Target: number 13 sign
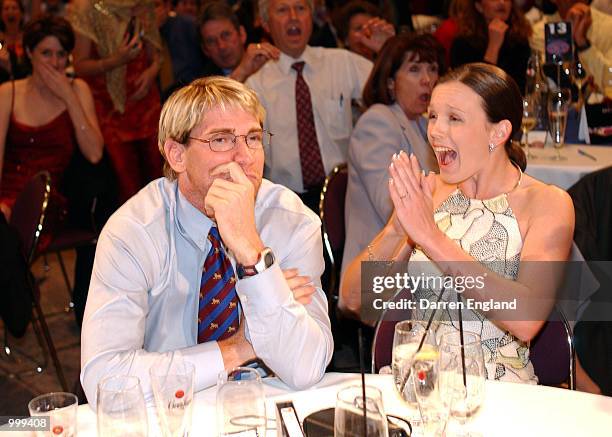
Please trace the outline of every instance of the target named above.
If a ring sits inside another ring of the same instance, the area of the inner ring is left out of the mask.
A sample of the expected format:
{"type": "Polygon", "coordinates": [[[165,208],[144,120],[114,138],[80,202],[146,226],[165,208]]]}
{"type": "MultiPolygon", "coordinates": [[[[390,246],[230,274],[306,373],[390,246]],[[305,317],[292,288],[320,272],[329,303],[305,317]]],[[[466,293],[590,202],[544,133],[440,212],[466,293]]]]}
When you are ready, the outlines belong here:
{"type": "Polygon", "coordinates": [[[545,23],[545,38],[546,60],[547,63],[573,62],[572,37],[571,23],[563,21],[561,22],[545,23]]]}

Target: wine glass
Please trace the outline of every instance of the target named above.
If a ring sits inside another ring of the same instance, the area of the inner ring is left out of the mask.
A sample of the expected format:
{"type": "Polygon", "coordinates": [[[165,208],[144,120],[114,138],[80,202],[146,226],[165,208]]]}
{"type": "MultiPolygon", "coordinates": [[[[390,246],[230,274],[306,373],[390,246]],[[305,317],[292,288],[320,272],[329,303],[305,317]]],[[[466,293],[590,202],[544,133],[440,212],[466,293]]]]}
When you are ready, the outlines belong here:
{"type": "Polygon", "coordinates": [[[267,421],[264,390],[259,373],[255,369],[244,367],[237,367],[227,371],[223,371],[219,374],[217,384],[216,407],[218,433],[220,437],[242,434],[246,435],[265,436],[267,421]]]}
{"type": "Polygon", "coordinates": [[[485,386],[485,366],[480,336],[472,332],[466,331],[461,332],[457,331],[444,334],[440,343],[439,366],[439,387],[442,398],[450,411],[450,416],[458,421],[460,426],[458,434],[469,435],[473,434],[466,430],[467,424],[477,413],[484,400],[485,386]]]}
{"type": "Polygon", "coordinates": [[[581,109],[584,104],[583,99],[583,88],[585,83],[588,76],[588,73],[579,59],[576,59],[573,65],[571,77],[574,85],[575,85],[578,91],[577,109],[578,115],[581,109]]]}
{"type": "Polygon", "coordinates": [[[154,365],[150,369],[150,377],[157,411],[160,421],[163,437],[185,437],[190,436],[192,416],[195,369],[194,365],[180,358],[172,360],[169,364],[165,361],[154,365]]]}
{"type": "Polygon", "coordinates": [[[531,130],[536,126],[537,122],[535,109],[535,105],[536,97],[532,95],[527,95],[523,100],[523,106],[521,126],[525,143],[524,144],[525,151],[528,158],[535,158],[536,156],[531,153],[530,150],[528,135],[531,130]]]}
{"type": "Polygon", "coordinates": [[[381,391],[378,388],[370,386],[365,386],[365,401],[364,403],[363,392],[364,388],[360,385],[352,385],[342,389],[338,392],[337,397],[334,420],[334,437],[362,436],[379,437],[388,437],[388,425],[386,416],[384,410],[381,391]],[[366,413],[365,422],[364,424],[364,405],[366,413]]]}
{"type": "Polygon", "coordinates": [[[418,407],[413,384],[411,367],[418,350],[418,356],[422,358],[433,357],[434,360],[437,356],[437,350],[434,330],[430,328],[426,333],[426,322],[421,320],[405,320],[397,323],[395,326],[392,355],[392,370],[396,389],[402,398],[414,412],[412,421],[418,422],[419,418],[418,407]],[[419,349],[422,340],[422,344],[420,350],[419,349]]]}
{"type": "Polygon", "coordinates": [[[571,102],[571,94],[570,90],[565,88],[553,91],[549,94],[547,107],[549,120],[549,131],[553,140],[553,144],[556,150],[556,154],[550,159],[557,160],[566,160],[567,158],[561,154],[560,149],[564,146],[565,136],[565,132],[567,124],[568,109],[571,102]]]}
{"type": "Polygon", "coordinates": [[[139,378],[135,376],[120,375],[105,378],[98,384],[97,397],[97,424],[98,436],[105,437],[146,437],[148,433],[147,413],[139,378]]]}
{"type": "Polygon", "coordinates": [[[71,393],[61,392],[54,392],[37,396],[27,404],[31,417],[42,416],[48,417],[49,421],[49,427],[47,431],[43,432],[37,432],[37,436],[75,437],[77,434],[77,413],[78,401],[77,396],[71,393]]]}
{"type": "Polygon", "coordinates": [[[443,402],[440,394],[438,373],[439,362],[437,357],[430,356],[425,359],[415,358],[412,367],[413,381],[415,394],[421,416],[422,430],[422,434],[426,436],[433,436],[442,435],[446,425],[448,417],[449,407],[447,403],[443,402]]]}
{"type": "Polygon", "coordinates": [[[604,68],[603,81],[603,85],[604,89],[603,90],[604,94],[607,99],[612,100],[612,65],[605,65],[604,68]]]}

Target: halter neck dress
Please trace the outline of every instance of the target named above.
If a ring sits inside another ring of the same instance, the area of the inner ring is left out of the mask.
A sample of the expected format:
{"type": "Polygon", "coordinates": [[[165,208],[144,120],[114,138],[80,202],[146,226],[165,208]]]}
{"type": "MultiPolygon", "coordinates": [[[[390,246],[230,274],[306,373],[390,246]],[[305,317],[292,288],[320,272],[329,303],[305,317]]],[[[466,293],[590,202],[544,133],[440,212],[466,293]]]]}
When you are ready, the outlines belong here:
{"type": "MultiPolygon", "coordinates": [[[[483,200],[468,198],[458,187],[434,212],[434,218],[438,227],[467,253],[487,268],[510,280],[516,280],[518,276],[520,257],[523,244],[518,222],[508,202],[508,194],[504,193],[490,199],[483,200]]],[[[498,327],[479,310],[464,308],[462,312],[464,330],[475,332],[481,337],[487,374],[487,379],[531,383],[538,383],[529,356],[529,349],[528,345],[498,327]]],[[[418,247],[413,250],[408,269],[409,275],[439,275],[443,274],[418,247]]],[[[441,322],[437,332],[438,341],[445,332],[458,330],[458,310],[446,309],[437,310],[436,319],[441,322]]],[[[415,292],[415,300],[426,299],[435,302],[441,289],[419,287],[415,292]]],[[[457,295],[456,290],[445,290],[443,301],[456,301],[457,295]]],[[[432,309],[421,310],[419,316],[428,319],[432,309]]]]}

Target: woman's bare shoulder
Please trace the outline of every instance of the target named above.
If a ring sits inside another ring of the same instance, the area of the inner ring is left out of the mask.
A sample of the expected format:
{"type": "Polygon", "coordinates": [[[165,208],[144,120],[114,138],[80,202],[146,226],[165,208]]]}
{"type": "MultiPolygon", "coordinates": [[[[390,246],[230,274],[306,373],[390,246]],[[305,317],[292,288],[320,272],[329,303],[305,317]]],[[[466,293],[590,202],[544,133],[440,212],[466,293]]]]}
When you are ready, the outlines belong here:
{"type": "Polygon", "coordinates": [[[560,213],[564,212],[573,214],[573,204],[570,196],[566,191],[554,185],[545,183],[528,175],[524,175],[522,186],[524,190],[524,202],[532,211],[549,210],[556,211],[560,213]]]}

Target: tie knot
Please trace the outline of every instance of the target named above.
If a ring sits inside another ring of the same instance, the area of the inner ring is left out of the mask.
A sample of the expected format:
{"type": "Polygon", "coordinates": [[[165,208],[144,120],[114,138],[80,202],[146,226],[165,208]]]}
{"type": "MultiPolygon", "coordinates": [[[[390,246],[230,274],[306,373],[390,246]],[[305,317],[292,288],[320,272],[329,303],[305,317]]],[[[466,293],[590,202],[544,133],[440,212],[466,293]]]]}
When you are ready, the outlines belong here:
{"type": "Polygon", "coordinates": [[[215,227],[211,227],[208,236],[209,241],[212,243],[213,247],[219,247],[221,239],[218,230],[219,229],[215,227]]]}
{"type": "Polygon", "coordinates": [[[292,63],[292,68],[297,71],[298,74],[301,74],[305,65],[305,63],[304,61],[300,61],[293,64],[292,63]]]}

